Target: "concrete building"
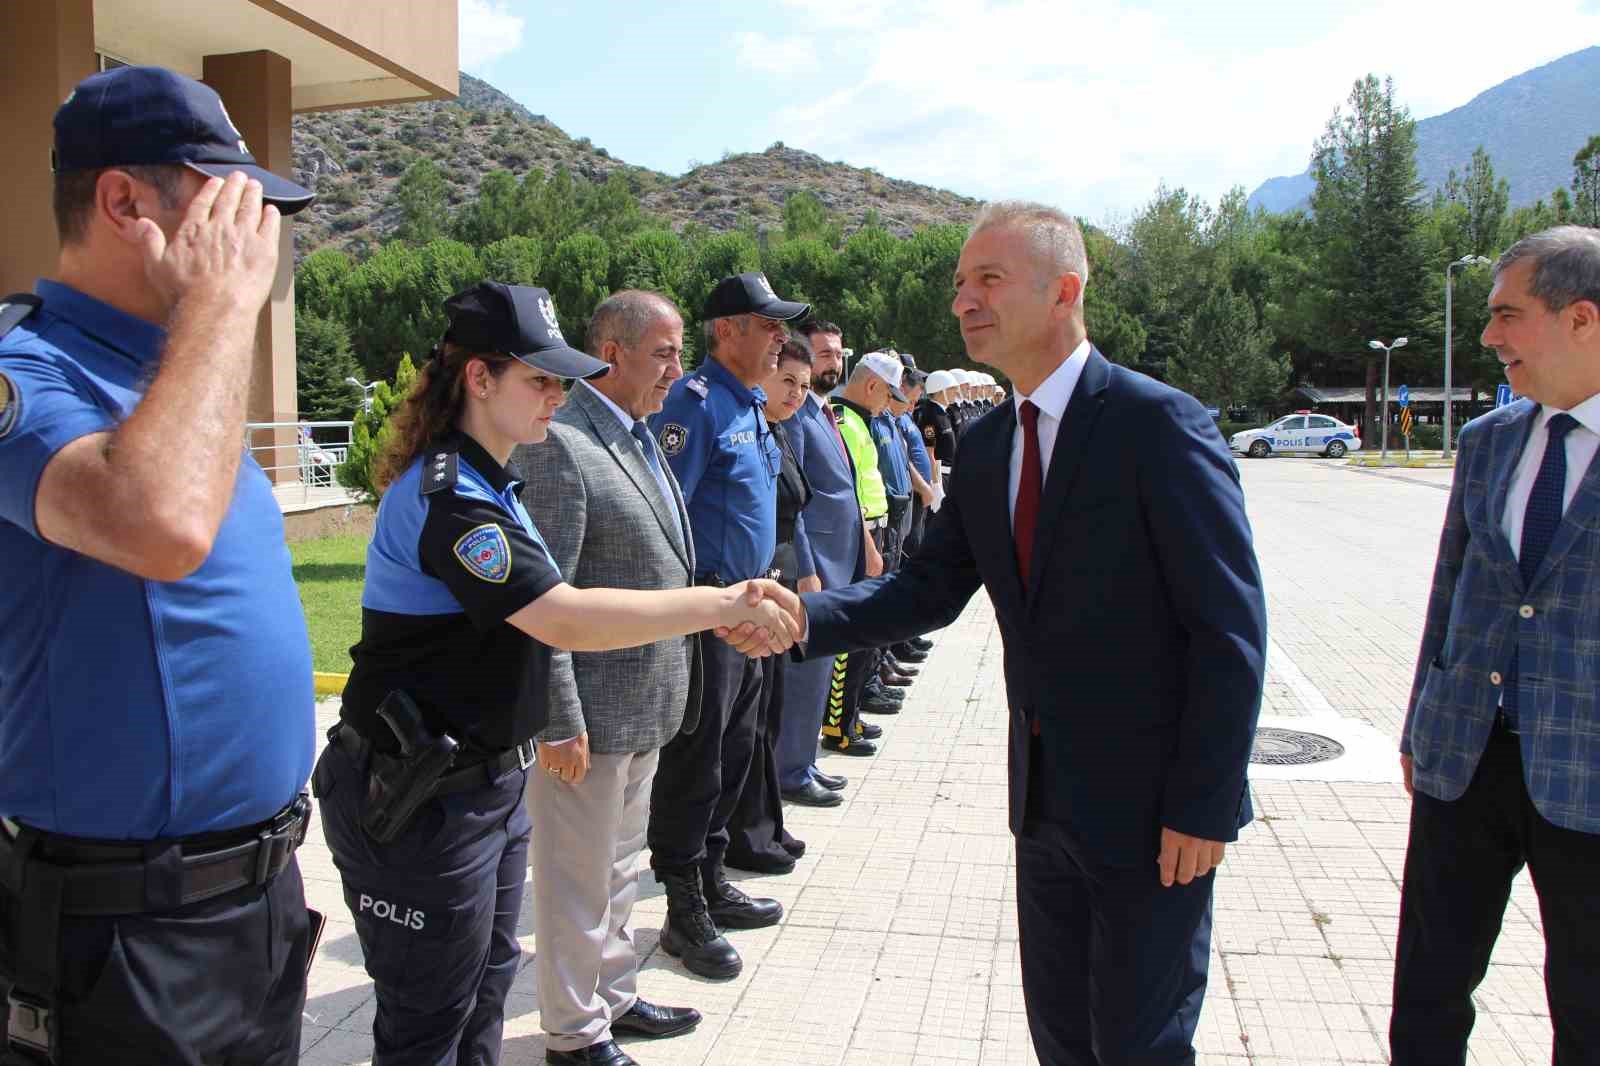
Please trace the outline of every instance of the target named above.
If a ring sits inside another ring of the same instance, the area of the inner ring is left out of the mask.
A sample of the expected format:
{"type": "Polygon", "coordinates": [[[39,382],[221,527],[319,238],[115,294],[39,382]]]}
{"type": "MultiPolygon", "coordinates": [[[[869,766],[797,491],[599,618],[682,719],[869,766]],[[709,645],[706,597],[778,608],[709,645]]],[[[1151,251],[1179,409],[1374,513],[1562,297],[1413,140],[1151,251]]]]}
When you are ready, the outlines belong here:
{"type": "MultiPolygon", "coordinates": [[[[52,210],[52,116],[77,82],[96,71],[123,64],[160,65],[203,80],[217,90],[260,165],[292,178],[291,119],[295,113],[454,97],[458,90],[458,0],[3,0],[6,32],[0,35],[0,98],[8,102],[8,149],[0,154],[0,293],[30,290],[35,278],[54,271],[58,248],[52,210]]],[[[297,418],[292,273],[292,220],[286,220],[278,281],[270,304],[263,312],[248,409],[251,422],[292,422],[297,418]]]]}

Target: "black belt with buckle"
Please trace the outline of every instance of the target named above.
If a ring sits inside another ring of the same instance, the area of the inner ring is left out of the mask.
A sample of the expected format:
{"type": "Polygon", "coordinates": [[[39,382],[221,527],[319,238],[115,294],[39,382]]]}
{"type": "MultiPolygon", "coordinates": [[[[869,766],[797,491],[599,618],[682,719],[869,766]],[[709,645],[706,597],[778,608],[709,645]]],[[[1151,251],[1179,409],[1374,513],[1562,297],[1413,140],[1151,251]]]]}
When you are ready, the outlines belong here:
{"type": "Polygon", "coordinates": [[[167,912],[251,885],[263,885],[281,872],[304,840],[312,807],[304,792],[274,818],[257,827],[233,833],[213,834],[153,844],[86,840],[41,831],[0,818],[0,881],[18,893],[28,865],[39,862],[59,870],[62,880],[61,914],[104,916],[167,912]],[[160,849],[162,844],[178,847],[176,860],[160,849]]]}
{"type": "MultiPolygon", "coordinates": [[[[513,769],[525,770],[534,764],[536,759],[536,741],[530,738],[510,748],[455,768],[440,777],[434,787],[432,795],[437,797],[491,784],[513,769]]],[[[364,765],[371,748],[370,742],[353,727],[341,722],[329,731],[329,740],[338,744],[359,765],[364,765]]]]}

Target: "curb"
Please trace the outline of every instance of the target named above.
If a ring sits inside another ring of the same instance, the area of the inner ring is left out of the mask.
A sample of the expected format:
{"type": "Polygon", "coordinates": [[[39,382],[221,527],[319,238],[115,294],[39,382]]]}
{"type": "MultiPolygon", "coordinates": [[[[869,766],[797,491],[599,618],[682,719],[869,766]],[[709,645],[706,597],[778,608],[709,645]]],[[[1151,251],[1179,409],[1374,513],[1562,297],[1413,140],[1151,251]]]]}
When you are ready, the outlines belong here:
{"type": "Polygon", "coordinates": [[[1353,467],[1379,469],[1395,468],[1428,469],[1449,469],[1454,467],[1454,461],[1445,461],[1436,456],[1432,458],[1392,459],[1386,462],[1373,458],[1351,458],[1347,464],[1353,467]]]}
{"type": "Polygon", "coordinates": [[[349,675],[343,673],[313,672],[315,694],[319,697],[341,694],[347,682],[349,675]]]}

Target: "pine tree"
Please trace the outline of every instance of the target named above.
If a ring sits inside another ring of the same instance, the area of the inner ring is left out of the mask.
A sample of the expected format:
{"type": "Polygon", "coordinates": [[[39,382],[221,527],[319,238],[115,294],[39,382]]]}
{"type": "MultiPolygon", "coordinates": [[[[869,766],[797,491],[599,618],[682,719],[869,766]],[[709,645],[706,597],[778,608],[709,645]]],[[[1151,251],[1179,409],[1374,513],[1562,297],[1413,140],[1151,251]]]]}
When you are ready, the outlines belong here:
{"type": "Polygon", "coordinates": [[[361,501],[376,509],[382,494],[372,482],[371,473],[376,458],[388,444],[394,434],[389,417],[410,392],[417,375],[408,353],[402,356],[393,383],[378,382],[373,390],[371,408],[356,412],[346,461],[337,469],[336,476],[339,484],[355,493],[361,501]]]}
{"type": "Polygon", "coordinates": [[[334,421],[348,419],[361,404],[361,389],[351,385],[347,379],[360,379],[363,370],[352,352],[348,330],[340,321],[312,313],[297,315],[296,330],[296,363],[298,406],[301,418],[310,421],[334,421]]]}

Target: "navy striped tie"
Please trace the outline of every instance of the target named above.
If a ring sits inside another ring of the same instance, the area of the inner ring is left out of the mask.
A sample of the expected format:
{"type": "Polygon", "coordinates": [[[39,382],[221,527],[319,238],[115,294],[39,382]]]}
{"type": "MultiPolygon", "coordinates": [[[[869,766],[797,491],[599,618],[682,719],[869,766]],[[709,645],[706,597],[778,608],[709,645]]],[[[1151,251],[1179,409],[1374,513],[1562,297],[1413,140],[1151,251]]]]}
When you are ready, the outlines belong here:
{"type": "MultiPolygon", "coordinates": [[[[1564,441],[1565,435],[1580,424],[1570,414],[1558,413],[1547,422],[1548,438],[1543,458],[1526,505],[1518,561],[1525,588],[1531,585],[1547,553],[1563,515],[1567,467],[1564,441]]],[[[1520,649],[1514,647],[1511,661],[1505,673],[1501,709],[1509,727],[1516,731],[1518,712],[1518,685],[1520,649]]]]}

